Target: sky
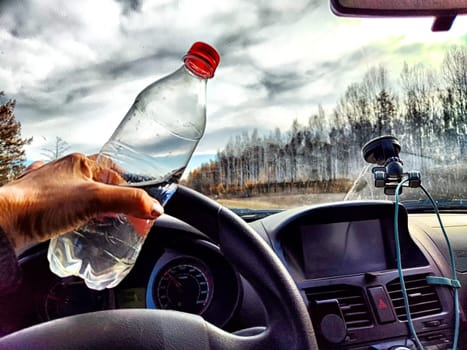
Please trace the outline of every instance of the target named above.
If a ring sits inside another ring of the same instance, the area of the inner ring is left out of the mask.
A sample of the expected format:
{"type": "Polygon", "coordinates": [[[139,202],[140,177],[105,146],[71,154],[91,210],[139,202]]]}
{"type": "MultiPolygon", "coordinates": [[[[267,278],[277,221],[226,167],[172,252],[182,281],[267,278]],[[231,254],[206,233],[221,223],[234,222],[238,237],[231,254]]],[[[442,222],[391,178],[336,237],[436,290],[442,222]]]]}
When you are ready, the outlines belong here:
{"type": "Polygon", "coordinates": [[[192,166],[210,158],[234,136],[255,128],[266,134],[277,128],[287,130],[295,118],[304,123],[320,104],[329,112],[350,83],[358,81],[370,67],[381,64],[398,74],[403,63],[440,66],[447,45],[467,45],[467,18],[459,17],[448,33],[430,33],[432,19],[346,19],[333,16],[326,1],[318,0],[280,1],[220,0],[102,0],[62,1],[42,0],[0,1],[0,89],[6,96],[17,101],[16,117],[22,124],[22,137],[33,137],[33,143],[26,148],[28,160],[43,159],[43,149],[51,146],[58,135],[70,145],[70,150],[88,154],[97,152],[110,136],[128,110],[137,94],[148,84],[176,70],[182,63],[181,58],[194,41],[210,42],[221,54],[221,63],[207,89],[207,126],[205,135],[197,148],[192,166]]]}

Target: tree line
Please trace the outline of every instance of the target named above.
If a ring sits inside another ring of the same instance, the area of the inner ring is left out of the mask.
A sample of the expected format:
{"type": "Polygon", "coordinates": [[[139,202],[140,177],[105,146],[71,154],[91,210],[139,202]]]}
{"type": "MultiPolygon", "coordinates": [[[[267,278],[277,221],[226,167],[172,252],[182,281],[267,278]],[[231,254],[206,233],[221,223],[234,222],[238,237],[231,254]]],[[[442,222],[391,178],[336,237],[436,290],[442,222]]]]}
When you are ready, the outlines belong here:
{"type": "Polygon", "coordinates": [[[369,69],[360,81],[350,84],[332,109],[325,112],[321,106],[310,116],[305,126],[294,119],[289,130],[284,132],[278,129],[266,135],[262,135],[256,130],[233,137],[222,150],[218,151],[215,159],[190,172],[186,184],[206,194],[212,195],[235,194],[245,195],[286,191],[345,191],[364,166],[361,149],[366,142],[375,137],[388,134],[395,135],[400,140],[403,150],[411,160],[411,166],[422,170],[466,159],[467,149],[467,49],[463,47],[453,47],[447,53],[439,70],[428,68],[422,64],[404,65],[398,77],[391,77],[388,70],[381,65],[369,69]]]}
{"type": "MultiPolygon", "coordinates": [[[[206,194],[215,195],[231,194],[250,195],[257,193],[308,191],[342,192],[349,188],[352,181],[358,174],[364,165],[360,150],[364,143],[376,136],[391,134],[398,137],[405,152],[412,156],[412,167],[423,171],[431,168],[458,163],[449,174],[456,182],[467,182],[465,168],[467,149],[467,49],[463,47],[452,47],[446,54],[441,66],[437,69],[428,68],[420,64],[404,65],[398,77],[392,77],[384,66],[376,66],[366,72],[360,81],[350,84],[332,109],[326,111],[319,105],[304,126],[294,119],[288,131],[277,130],[265,135],[256,130],[233,137],[224,148],[218,152],[214,160],[190,172],[186,184],[206,194]]],[[[10,181],[23,171],[25,159],[24,146],[29,145],[33,138],[21,138],[21,125],[14,116],[15,100],[10,100],[0,105],[0,185],[10,181]]],[[[54,148],[45,148],[43,155],[52,159],[69,149],[65,141],[57,137],[54,148]]]]}

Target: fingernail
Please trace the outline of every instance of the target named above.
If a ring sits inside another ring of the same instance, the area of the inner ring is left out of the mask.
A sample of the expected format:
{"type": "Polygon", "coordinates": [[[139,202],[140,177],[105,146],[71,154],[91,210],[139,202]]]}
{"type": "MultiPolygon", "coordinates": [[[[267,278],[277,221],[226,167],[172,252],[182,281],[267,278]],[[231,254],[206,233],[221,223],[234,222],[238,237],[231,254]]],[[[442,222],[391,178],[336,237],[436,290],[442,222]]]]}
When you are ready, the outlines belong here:
{"type": "Polygon", "coordinates": [[[154,202],[151,214],[152,216],[157,217],[163,214],[164,213],[164,209],[163,208],[158,202],[154,202]]]}

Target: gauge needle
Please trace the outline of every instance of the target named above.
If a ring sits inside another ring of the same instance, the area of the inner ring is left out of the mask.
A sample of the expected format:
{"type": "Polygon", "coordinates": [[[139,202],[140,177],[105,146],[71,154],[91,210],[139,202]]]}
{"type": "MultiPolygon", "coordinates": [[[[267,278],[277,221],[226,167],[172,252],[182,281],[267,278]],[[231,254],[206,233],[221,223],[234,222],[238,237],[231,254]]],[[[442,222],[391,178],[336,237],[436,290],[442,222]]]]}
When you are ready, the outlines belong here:
{"type": "Polygon", "coordinates": [[[181,289],[182,287],[182,283],[179,282],[177,278],[170,273],[168,271],[167,275],[170,281],[176,285],[174,286],[178,289],[181,289]]]}

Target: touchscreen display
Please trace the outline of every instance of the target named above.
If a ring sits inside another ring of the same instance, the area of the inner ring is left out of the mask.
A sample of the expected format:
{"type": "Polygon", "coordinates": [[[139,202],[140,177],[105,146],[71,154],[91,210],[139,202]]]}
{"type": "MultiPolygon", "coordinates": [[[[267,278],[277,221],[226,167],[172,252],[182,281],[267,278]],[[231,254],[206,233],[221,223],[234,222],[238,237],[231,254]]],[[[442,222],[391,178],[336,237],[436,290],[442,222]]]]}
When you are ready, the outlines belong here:
{"type": "Polygon", "coordinates": [[[360,273],[368,271],[377,271],[387,269],[387,265],[384,246],[383,235],[380,220],[369,220],[323,224],[305,225],[300,228],[302,240],[305,272],[307,278],[313,278],[360,273]]]}

